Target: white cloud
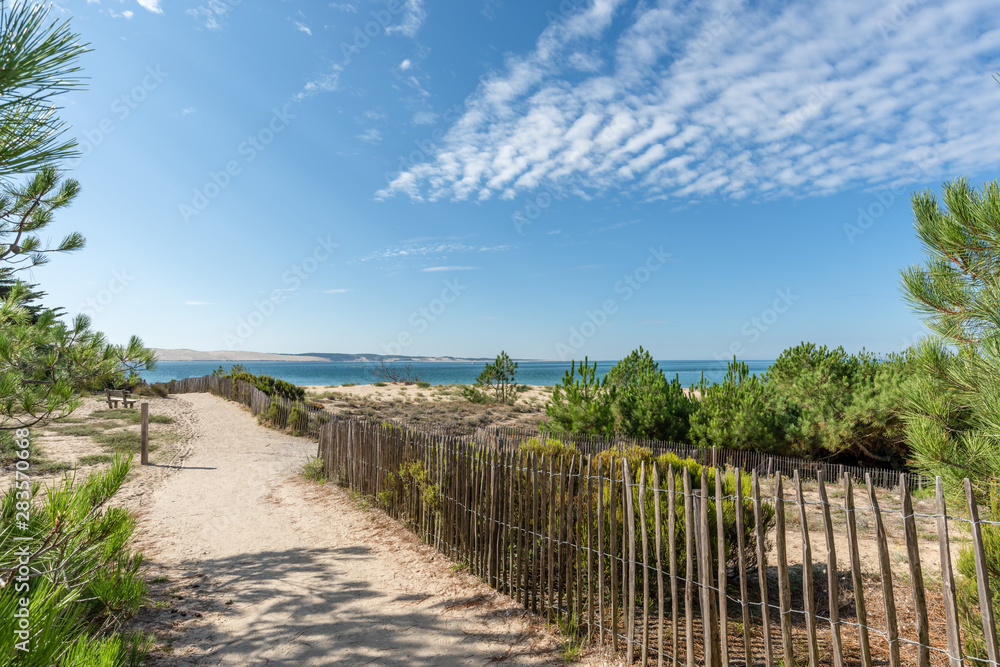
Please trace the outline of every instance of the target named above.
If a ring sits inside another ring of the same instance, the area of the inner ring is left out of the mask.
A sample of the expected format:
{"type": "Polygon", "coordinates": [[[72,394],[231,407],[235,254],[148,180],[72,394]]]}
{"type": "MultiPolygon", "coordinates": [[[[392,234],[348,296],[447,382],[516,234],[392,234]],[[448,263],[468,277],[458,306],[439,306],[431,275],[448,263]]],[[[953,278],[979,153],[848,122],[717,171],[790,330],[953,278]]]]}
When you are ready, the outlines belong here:
{"type": "Polygon", "coordinates": [[[405,0],[403,16],[399,24],[386,27],[386,34],[398,33],[397,32],[409,37],[414,37],[422,25],[426,17],[426,12],[423,6],[425,0],[405,0]]]}
{"type": "Polygon", "coordinates": [[[373,252],[361,257],[360,261],[395,259],[403,259],[417,257],[437,256],[442,258],[452,254],[478,252],[502,252],[512,248],[508,245],[486,246],[476,246],[456,241],[441,241],[435,242],[424,239],[407,243],[402,246],[373,252]]]}
{"type": "Polygon", "coordinates": [[[342,67],[338,65],[333,65],[333,71],[308,82],[304,85],[303,90],[295,96],[296,101],[302,101],[321,93],[328,92],[332,92],[338,89],[339,85],[340,72],[342,67]]]}
{"type": "Polygon", "coordinates": [[[212,30],[219,30],[225,25],[230,13],[238,3],[231,3],[224,0],[210,0],[207,4],[194,8],[186,10],[186,13],[201,21],[205,28],[212,30]]]}
{"type": "Polygon", "coordinates": [[[193,107],[188,107],[183,109],[182,109],[181,113],[183,114],[181,115],[190,115],[196,113],[196,109],[193,107]]]}
{"type": "Polygon", "coordinates": [[[162,14],[163,12],[160,6],[160,0],[137,0],[139,5],[150,12],[162,14]]]}
{"type": "Polygon", "coordinates": [[[350,3],[331,3],[330,6],[331,8],[342,11],[348,13],[357,13],[357,7],[350,3]]]}
{"type": "Polygon", "coordinates": [[[324,290],[324,293],[329,294],[338,294],[347,293],[353,291],[352,289],[342,288],[336,289],[330,289],[324,290]]]}
{"type": "Polygon", "coordinates": [[[430,111],[421,111],[414,114],[413,119],[413,123],[416,125],[430,125],[435,123],[438,118],[438,114],[430,111]]]}
{"type": "Polygon", "coordinates": [[[294,25],[296,29],[307,34],[311,36],[312,33],[310,28],[304,24],[298,21],[293,21],[294,25]]]}
{"type": "Polygon", "coordinates": [[[420,270],[423,272],[434,272],[455,271],[474,270],[479,267],[467,266],[436,266],[434,267],[428,267],[420,270]]]}
{"type": "Polygon", "coordinates": [[[382,138],[380,132],[374,128],[369,128],[355,138],[357,138],[366,142],[376,144],[381,142],[382,138]]]}
{"type": "Polygon", "coordinates": [[[624,11],[625,0],[593,0],[586,8],[548,25],[529,54],[509,57],[504,70],[485,78],[430,160],[401,173],[376,198],[405,194],[415,199],[512,198],[545,182],[582,195],[616,188],[646,198],[754,197],[829,193],[849,187],[927,180],[994,166],[1000,143],[1000,87],[988,76],[1000,54],[1000,19],[991,0],[930,0],[908,5],[909,13],[865,0],[820,0],[814,3],[747,3],[737,0],[682,4],[669,0],[641,2],[624,11]],[[616,15],[622,29],[608,30],[616,15]]]}
{"type": "Polygon", "coordinates": [[[409,70],[412,65],[411,61],[409,59],[405,59],[400,63],[399,68],[404,71],[409,70]]]}
{"type": "Polygon", "coordinates": [[[183,302],[186,306],[202,306],[215,305],[214,302],[208,302],[192,300],[183,302]]]}

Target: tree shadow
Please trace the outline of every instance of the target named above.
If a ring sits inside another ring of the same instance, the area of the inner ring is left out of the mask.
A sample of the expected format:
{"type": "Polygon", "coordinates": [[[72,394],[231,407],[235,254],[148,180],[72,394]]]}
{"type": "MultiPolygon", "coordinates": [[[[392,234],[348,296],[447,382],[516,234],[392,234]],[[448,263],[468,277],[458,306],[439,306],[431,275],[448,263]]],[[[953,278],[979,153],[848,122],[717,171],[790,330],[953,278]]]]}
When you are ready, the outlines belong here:
{"type": "Polygon", "coordinates": [[[391,583],[400,590],[358,579],[350,570],[372,550],[364,545],[334,549],[300,549],[243,554],[175,566],[158,561],[154,554],[145,560],[152,573],[169,573],[170,579],[151,578],[152,608],[144,608],[135,620],[136,629],[155,633],[161,642],[144,665],[187,664],[394,665],[418,667],[472,665],[511,661],[526,655],[540,655],[531,624],[511,622],[511,612],[493,608],[489,594],[452,598],[442,594],[404,591],[405,574],[391,583]]]}

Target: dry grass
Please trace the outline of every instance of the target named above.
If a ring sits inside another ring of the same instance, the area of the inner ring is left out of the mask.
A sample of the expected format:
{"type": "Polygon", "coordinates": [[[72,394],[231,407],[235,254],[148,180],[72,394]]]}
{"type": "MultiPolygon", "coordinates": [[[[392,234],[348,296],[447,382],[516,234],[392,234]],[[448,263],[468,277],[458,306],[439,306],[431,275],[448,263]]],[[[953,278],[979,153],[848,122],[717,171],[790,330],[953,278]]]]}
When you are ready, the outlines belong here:
{"type": "Polygon", "coordinates": [[[328,411],[339,415],[363,417],[368,419],[402,421],[417,427],[432,428],[444,428],[456,433],[473,433],[478,428],[489,426],[505,426],[536,428],[545,417],[544,408],[552,391],[547,387],[533,387],[521,394],[513,405],[493,403],[473,403],[462,396],[462,385],[440,385],[422,388],[415,385],[389,384],[384,387],[363,386],[351,387],[310,388],[310,397],[321,402],[328,411]]]}

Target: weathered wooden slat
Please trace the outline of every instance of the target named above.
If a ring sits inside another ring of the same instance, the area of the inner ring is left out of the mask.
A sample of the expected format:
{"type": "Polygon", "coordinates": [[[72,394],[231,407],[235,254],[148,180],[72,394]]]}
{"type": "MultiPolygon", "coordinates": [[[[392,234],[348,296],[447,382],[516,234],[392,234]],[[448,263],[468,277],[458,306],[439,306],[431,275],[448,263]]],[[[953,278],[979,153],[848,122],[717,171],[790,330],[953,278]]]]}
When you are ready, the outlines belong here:
{"type": "Polygon", "coordinates": [[[657,465],[653,464],[653,494],[654,524],[657,582],[657,609],[658,613],[657,636],[657,667],[663,667],[664,657],[664,640],[663,642],[665,596],[662,557],[662,530],[660,478],[657,465]]]}
{"type": "Polygon", "coordinates": [[[967,477],[964,481],[967,503],[971,525],[977,584],[984,637],[986,644],[988,659],[994,664],[1000,664],[1000,651],[998,651],[997,638],[989,580],[989,573],[987,567],[978,508],[970,481],[967,477]]]}
{"type": "Polygon", "coordinates": [[[594,502],[593,485],[594,472],[592,455],[587,455],[587,467],[586,496],[585,500],[586,506],[587,563],[587,576],[586,580],[587,590],[587,615],[588,637],[592,637],[595,619],[595,607],[594,603],[595,589],[593,566],[594,544],[594,519],[593,506],[594,502]]]}
{"type": "Polygon", "coordinates": [[[867,624],[867,620],[860,560],[856,521],[856,515],[851,480],[849,475],[844,475],[843,480],[845,491],[845,513],[847,524],[847,537],[851,560],[852,583],[855,601],[855,610],[859,636],[859,643],[863,667],[872,667],[871,651],[867,624]]]}
{"type": "Polygon", "coordinates": [[[546,547],[547,553],[547,566],[546,581],[547,587],[546,606],[546,617],[550,623],[555,620],[556,610],[556,588],[555,551],[557,499],[557,484],[554,477],[555,471],[554,456],[549,458],[546,492],[546,500],[548,508],[547,519],[548,538],[546,547]]]}
{"type": "Polygon", "coordinates": [[[668,468],[668,496],[669,500],[668,509],[668,539],[671,599],[671,643],[672,663],[673,667],[677,667],[679,660],[679,618],[677,566],[676,531],[676,475],[672,463],[668,468]]]}
{"type": "Polygon", "coordinates": [[[540,595],[542,590],[541,585],[544,580],[544,575],[540,537],[541,525],[541,490],[539,480],[539,471],[540,463],[533,452],[531,456],[532,478],[532,543],[533,543],[530,575],[532,607],[535,614],[541,613],[540,595]]]}
{"type": "Polygon", "coordinates": [[[827,554],[828,594],[829,617],[831,629],[831,646],[834,662],[834,667],[844,667],[844,658],[839,613],[840,606],[839,599],[839,590],[838,567],[836,552],[836,547],[830,505],[826,490],[823,471],[822,470],[817,474],[820,499],[822,504],[822,512],[827,554]]]}
{"type": "Polygon", "coordinates": [[[597,528],[598,534],[597,547],[598,569],[598,580],[599,584],[597,588],[598,598],[598,611],[600,627],[599,638],[601,646],[603,645],[607,626],[607,617],[605,611],[605,574],[604,570],[605,554],[604,519],[604,505],[603,460],[598,459],[597,478],[597,528]]]}
{"type": "Polygon", "coordinates": [[[762,501],[760,491],[760,482],[755,470],[752,479],[752,489],[754,506],[758,578],[761,600],[761,607],[762,629],[765,658],[765,665],[769,667],[773,666],[773,654],[770,631],[769,596],[768,591],[766,551],[764,541],[765,537],[764,532],[762,514],[762,501]]]}
{"type": "Polygon", "coordinates": [[[900,667],[900,652],[892,573],[885,528],[875,491],[869,473],[866,477],[866,484],[876,525],[876,537],[883,593],[883,602],[886,616],[887,638],[889,645],[891,667],[900,667]]]}
{"type": "Polygon", "coordinates": [[[695,663],[694,644],[694,617],[693,602],[695,573],[693,564],[695,524],[690,469],[683,467],[683,478],[685,522],[684,524],[686,558],[685,579],[685,631],[686,661],[687,667],[694,667],[695,663]]]}
{"type": "Polygon", "coordinates": [[[727,583],[724,513],[724,479],[720,467],[715,467],[715,496],[717,559],[718,616],[719,624],[719,647],[721,662],[721,667],[729,667],[728,628],[728,604],[726,595],[727,583]]]}
{"type": "Polygon", "coordinates": [[[576,494],[575,498],[576,504],[574,530],[574,538],[571,543],[575,557],[575,568],[576,576],[575,580],[576,602],[574,611],[578,623],[581,627],[584,621],[582,604],[584,595],[583,582],[582,552],[584,528],[583,517],[583,511],[584,491],[586,482],[584,462],[584,457],[580,454],[578,462],[578,476],[575,484],[576,494]]]}
{"type": "Polygon", "coordinates": [[[612,637],[612,649],[617,653],[619,649],[618,631],[618,573],[617,560],[619,553],[617,542],[618,531],[616,501],[616,477],[617,473],[613,457],[609,462],[609,522],[610,526],[609,535],[610,540],[611,616],[609,625],[612,637]]]}
{"type": "Polygon", "coordinates": [[[917,652],[917,667],[930,667],[930,652],[929,623],[921,564],[920,559],[918,537],[910,491],[908,487],[908,478],[904,473],[899,476],[900,483],[901,510],[904,523],[904,530],[908,556],[911,585],[911,593],[913,598],[915,622],[918,644],[915,648],[917,652]]]}
{"type": "MultiPolygon", "coordinates": [[[[572,466],[567,476],[566,456],[560,456],[557,504],[556,545],[556,557],[557,563],[555,584],[557,591],[556,618],[563,616],[564,602],[564,594],[568,594],[569,590],[566,585],[568,573],[567,560],[567,543],[566,536],[568,528],[568,488],[572,473],[572,466]]],[[[569,609],[569,604],[565,608],[569,609]]]]}
{"type": "MultiPolygon", "coordinates": [[[[640,469],[638,493],[639,515],[639,529],[641,533],[642,555],[643,601],[642,609],[643,615],[641,649],[642,654],[640,664],[644,667],[648,664],[649,638],[649,619],[650,597],[648,550],[648,537],[646,503],[647,499],[646,474],[645,462],[640,469]]],[[[652,463],[654,470],[656,465],[652,463]]]]}
{"type": "Polygon", "coordinates": [[[784,507],[782,476],[780,472],[776,475],[774,497],[776,525],[775,535],[776,543],[776,555],[778,575],[780,623],[784,664],[789,665],[794,664],[789,575],[786,542],[786,527],[784,507]]]}
{"type": "Polygon", "coordinates": [[[624,578],[624,585],[627,590],[627,606],[625,606],[626,619],[625,619],[627,642],[626,646],[627,664],[631,665],[634,660],[635,639],[636,581],[636,536],[634,516],[633,483],[627,459],[622,459],[623,481],[622,485],[623,493],[623,509],[627,535],[628,553],[627,551],[628,567],[627,577],[624,578]]]}
{"type": "Polygon", "coordinates": [[[818,667],[819,659],[816,626],[815,593],[813,579],[811,548],[806,508],[801,479],[798,469],[794,474],[801,532],[802,548],[803,583],[803,597],[810,667],[818,667]]]}
{"type": "Polygon", "coordinates": [[[710,541],[711,528],[708,517],[709,494],[708,493],[707,468],[702,467],[699,493],[696,499],[698,505],[695,518],[697,528],[696,535],[700,592],[700,605],[702,614],[704,663],[707,667],[717,667],[719,663],[716,637],[718,620],[715,611],[715,601],[713,591],[712,559],[710,541]]]}
{"type": "Polygon", "coordinates": [[[746,548],[744,536],[744,506],[741,469],[736,468],[734,472],[735,499],[735,514],[738,558],[738,571],[740,590],[741,618],[743,627],[744,665],[748,667],[753,664],[750,634],[750,626],[749,599],[746,566],[746,548]]]}
{"type": "Polygon", "coordinates": [[[941,570],[942,590],[945,610],[946,630],[948,645],[949,667],[961,667],[963,661],[957,605],[955,581],[951,559],[946,506],[941,477],[937,476],[935,480],[937,524],[941,570]]]}

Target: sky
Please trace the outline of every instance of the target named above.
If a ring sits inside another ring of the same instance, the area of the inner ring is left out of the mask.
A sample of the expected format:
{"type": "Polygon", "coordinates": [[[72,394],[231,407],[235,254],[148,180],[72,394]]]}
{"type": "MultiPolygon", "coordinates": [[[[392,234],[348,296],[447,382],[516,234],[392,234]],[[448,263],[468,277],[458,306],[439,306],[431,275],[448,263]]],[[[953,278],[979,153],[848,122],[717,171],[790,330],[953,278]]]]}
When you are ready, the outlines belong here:
{"type": "Polygon", "coordinates": [[[913,229],[910,195],[964,175],[978,186],[995,178],[1000,145],[1000,15],[990,0],[878,2],[846,0],[798,2],[567,0],[343,0],[338,2],[219,0],[61,0],[51,9],[93,49],[80,59],[88,87],[58,98],[82,155],[62,166],[83,192],[46,230],[53,240],[77,230],[89,240],[84,251],[54,258],[30,276],[48,293],[46,304],[88,315],[115,342],[136,334],[152,347],[281,352],[332,352],[491,357],[504,350],[514,358],[616,360],[641,345],[661,359],[770,359],[802,341],[884,353],[903,350],[925,331],[899,292],[899,271],[924,259],[913,229]]]}

